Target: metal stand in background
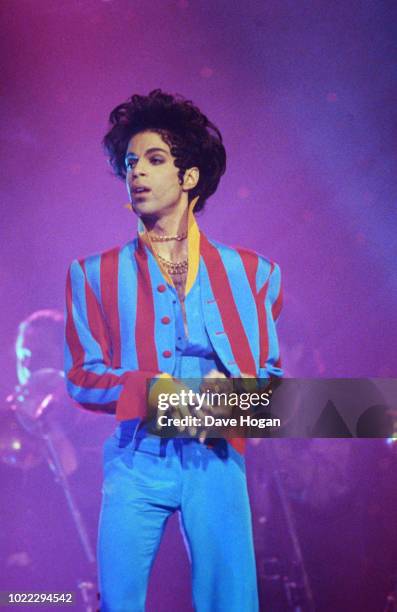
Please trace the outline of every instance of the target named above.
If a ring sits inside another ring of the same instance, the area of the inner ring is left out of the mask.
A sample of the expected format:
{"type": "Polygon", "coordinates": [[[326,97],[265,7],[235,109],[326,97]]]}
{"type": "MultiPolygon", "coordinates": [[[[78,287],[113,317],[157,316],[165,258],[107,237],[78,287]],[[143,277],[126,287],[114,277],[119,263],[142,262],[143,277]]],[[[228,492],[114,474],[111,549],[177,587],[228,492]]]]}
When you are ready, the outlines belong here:
{"type": "MultiPolygon", "coordinates": [[[[71,490],[66,472],[57,448],[56,438],[61,436],[66,439],[61,422],[61,415],[71,409],[64,407],[64,376],[62,372],[49,368],[44,368],[32,374],[26,384],[17,386],[13,394],[9,395],[7,399],[10,411],[19,423],[29,433],[28,440],[35,440],[34,450],[36,454],[40,454],[41,446],[44,446],[44,455],[56,483],[61,486],[86,559],[92,568],[92,580],[79,579],[77,585],[83,604],[85,612],[96,612],[98,608],[97,597],[95,564],[96,558],[83,519],[71,490]]],[[[11,463],[10,451],[14,451],[14,466],[20,464],[19,458],[23,453],[25,444],[22,435],[21,439],[13,442],[7,456],[8,463],[11,463]]]]}
{"type": "Polygon", "coordinates": [[[278,467],[279,464],[276,444],[273,444],[271,449],[265,444],[267,459],[267,463],[270,467],[270,472],[275,484],[277,492],[280,502],[288,536],[291,543],[293,558],[292,565],[295,576],[284,575],[277,578],[282,579],[282,586],[287,603],[289,612],[315,612],[315,607],[313,595],[308,575],[306,569],[291,507],[278,467]]]}
{"type": "MultiPolygon", "coordinates": [[[[42,421],[38,421],[37,426],[39,434],[45,445],[47,462],[54,475],[55,481],[61,486],[76,529],[86,558],[89,564],[94,568],[93,573],[95,575],[95,566],[96,558],[81,514],[71,491],[68,480],[52,438],[50,432],[45,430],[42,421]]],[[[79,580],[77,585],[80,592],[84,607],[85,612],[96,612],[97,608],[96,589],[96,582],[87,580],[79,580]]]]}
{"type": "Polygon", "coordinates": [[[39,421],[38,424],[40,435],[45,444],[48,464],[51,470],[55,475],[55,480],[62,488],[77,531],[86,557],[89,563],[95,563],[95,557],[82,517],[70,488],[69,483],[50,433],[44,430],[43,424],[39,421]]]}
{"type": "Polygon", "coordinates": [[[44,455],[57,483],[61,486],[89,567],[93,567],[92,580],[78,580],[77,586],[80,593],[85,612],[95,612],[97,608],[95,557],[85,525],[70,488],[62,457],[62,448],[56,441],[60,439],[70,443],[65,433],[73,421],[66,392],[63,368],[64,320],[63,314],[57,310],[43,309],[32,313],[19,324],[15,347],[16,366],[18,383],[13,392],[6,399],[8,407],[5,413],[9,427],[0,437],[0,460],[11,466],[27,469],[41,461],[44,455]],[[21,432],[18,422],[26,432],[21,432]],[[42,444],[46,452],[42,453],[42,444]]]}

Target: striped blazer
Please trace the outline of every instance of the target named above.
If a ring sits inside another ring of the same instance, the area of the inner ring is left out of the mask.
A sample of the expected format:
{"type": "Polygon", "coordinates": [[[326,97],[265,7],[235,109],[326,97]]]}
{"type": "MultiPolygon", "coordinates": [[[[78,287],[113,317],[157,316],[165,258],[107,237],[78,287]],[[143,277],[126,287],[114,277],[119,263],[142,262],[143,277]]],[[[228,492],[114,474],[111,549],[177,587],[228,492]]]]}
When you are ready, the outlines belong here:
{"type": "MultiPolygon", "coordinates": [[[[65,371],[68,391],[71,397],[86,409],[116,414],[117,420],[144,418],[146,414],[146,381],[164,373],[172,375],[175,367],[175,329],[171,295],[166,282],[172,282],[160,266],[141,221],[137,237],[122,247],[114,248],[103,253],[72,262],[67,275],[66,302],[65,371]]],[[[250,250],[230,247],[209,239],[199,230],[191,207],[188,222],[188,256],[189,264],[186,288],[186,295],[198,277],[205,326],[213,347],[223,365],[233,378],[243,373],[265,378],[282,375],[276,329],[276,323],[281,307],[280,270],[277,264],[250,250]]],[[[230,442],[242,453],[244,446],[243,441],[236,438],[230,442]]]]}

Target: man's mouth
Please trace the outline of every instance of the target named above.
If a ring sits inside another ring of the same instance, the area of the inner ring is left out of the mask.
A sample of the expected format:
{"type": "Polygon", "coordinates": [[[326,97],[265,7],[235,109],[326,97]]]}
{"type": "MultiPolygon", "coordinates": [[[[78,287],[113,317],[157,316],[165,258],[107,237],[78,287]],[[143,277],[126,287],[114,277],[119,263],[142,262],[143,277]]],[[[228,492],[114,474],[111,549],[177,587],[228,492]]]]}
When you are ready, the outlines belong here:
{"type": "Polygon", "coordinates": [[[134,187],[132,191],[132,192],[135,196],[150,192],[151,191],[149,188],[145,187],[134,187]]]}

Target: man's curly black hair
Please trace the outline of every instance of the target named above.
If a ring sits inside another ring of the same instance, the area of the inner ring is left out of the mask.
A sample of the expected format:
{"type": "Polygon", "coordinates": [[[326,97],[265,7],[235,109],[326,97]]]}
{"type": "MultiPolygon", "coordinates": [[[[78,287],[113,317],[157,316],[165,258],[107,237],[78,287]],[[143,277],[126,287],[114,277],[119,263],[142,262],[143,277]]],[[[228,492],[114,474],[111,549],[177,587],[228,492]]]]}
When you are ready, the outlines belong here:
{"type": "Polygon", "coordinates": [[[200,196],[194,210],[198,212],[203,209],[207,199],[216,191],[220,179],[226,168],[226,153],[219,129],[190,101],[177,94],[173,96],[164,92],[160,89],[155,89],[146,96],[136,94],[112,110],[109,118],[110,128],[102,141],[115,174],[124,180],[126,176],[125,157],[128,143],[133,135],[143,131],[153,131],[159,133],[170,148],[171,153],[175,158],[175,166],[179,168],[178,177],[181,184],[186,169],[197,165],[200,172],[199,181],[195,188],[191,189],[188,194],[189,202],[195,197],[200,196]]]}

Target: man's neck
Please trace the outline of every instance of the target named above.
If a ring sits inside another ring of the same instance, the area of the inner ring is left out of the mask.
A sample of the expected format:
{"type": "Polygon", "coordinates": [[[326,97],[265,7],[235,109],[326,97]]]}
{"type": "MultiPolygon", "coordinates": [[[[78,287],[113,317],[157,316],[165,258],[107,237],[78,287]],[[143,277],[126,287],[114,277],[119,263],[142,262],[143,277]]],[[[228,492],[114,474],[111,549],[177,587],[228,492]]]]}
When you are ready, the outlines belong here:
{"type": "Polygon", "coordinates": [[[171,261],[180,261],[187,258],[187,243],[188,221],[188,208],[180,215],[176,214],[159,217],[141,217],[142,221],[150,238],[154,238],[152,245],[153,249],[161,256],[171,261]],[[183,235],[187,237],[182,240],[168,240],[160,241],[154,240],[158,237],[184,236],[183,235]]]}

